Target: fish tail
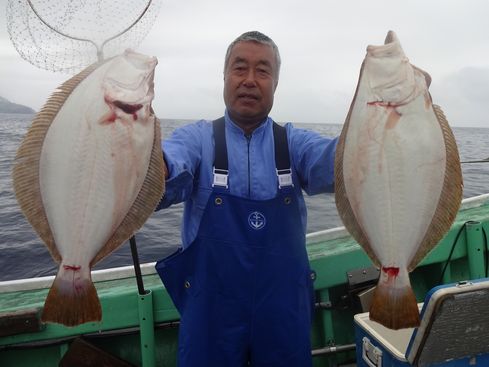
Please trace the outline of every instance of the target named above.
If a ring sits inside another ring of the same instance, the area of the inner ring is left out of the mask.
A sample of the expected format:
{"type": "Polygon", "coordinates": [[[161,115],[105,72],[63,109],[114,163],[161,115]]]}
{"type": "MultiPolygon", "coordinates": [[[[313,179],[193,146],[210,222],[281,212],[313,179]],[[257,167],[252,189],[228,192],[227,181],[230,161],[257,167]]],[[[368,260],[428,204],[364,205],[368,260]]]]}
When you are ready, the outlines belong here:
{"type": "Polygon", "coordinates": [[[420,323],[419,310],[414,292],[410,284],[408,275],[406,271],[407,282],[397,282],[391,278],[386,281],[381,278],[374,292],[373,298],[370,310],[370,319],[379,323],[388,328],[396,330],[404,328],[417,327],[420,323]]]}
{"type": "Polygon", "coordinates": [[[94,285],[91,279],[89,266],[85,272],[80,266],[70,266],[62,264],[47,296],[44,307],[41,319],[44,322],[58,323],[71,327],[88,322],[100,321],[102,316],[101,305],[94,285]]]}

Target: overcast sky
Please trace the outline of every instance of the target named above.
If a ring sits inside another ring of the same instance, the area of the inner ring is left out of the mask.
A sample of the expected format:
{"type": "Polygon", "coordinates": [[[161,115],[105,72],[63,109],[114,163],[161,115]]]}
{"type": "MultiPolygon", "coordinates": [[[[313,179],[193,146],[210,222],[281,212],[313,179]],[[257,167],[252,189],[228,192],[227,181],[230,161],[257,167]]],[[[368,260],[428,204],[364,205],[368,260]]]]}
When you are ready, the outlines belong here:
{"type": "MultiPolygon", "coordinates": [[[[155,98],[153,105],[159,117],[181,119],[217,118],[223,114],[224,108],[222,98],[224,54],[229,43],[240,34],[249,30],[258,30],[270,36],[278,45],[282,58],[281,75],[271,116],[277,121],[343,123],[356,87],[360,67],[368,44],[382,44],[388,30],[395,30],[410,62],[428,72],[432,77],[431,93],[435,103],[441,106],[452,126],[489,126],[488,112],[489,100],[489,0],[412,0],[408,1],[382,0],[359,1],[347,0],[336,1],[322,0],[252,0],[244,1],[222,0],[163,0],[160,14],[151,30],[137,50],[157,57],[159,61],[155,77],[155,98]]],[[[0,95],[13,102],[24,104],[38,110],[57,86],[70,76],[36,68],[20,57],[11,43],[7,32],[5,15],[7,0],[0,0],[0,95]]]]}

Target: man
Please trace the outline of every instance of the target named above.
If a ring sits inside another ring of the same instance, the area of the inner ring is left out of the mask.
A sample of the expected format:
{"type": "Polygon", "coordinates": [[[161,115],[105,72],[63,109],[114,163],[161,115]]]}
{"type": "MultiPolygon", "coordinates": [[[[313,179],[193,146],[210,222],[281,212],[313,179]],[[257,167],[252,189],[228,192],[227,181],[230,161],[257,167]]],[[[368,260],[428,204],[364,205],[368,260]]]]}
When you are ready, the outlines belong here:
{"type": "Polygon", "coordinates": [[[242,367],[250,365],[254,367],[306,367],[311,365],[310,327],[313,302],[313,274],[310,270],[305,245],[306,211],[302,190],[309,194],[333,191],[333,168],[336,140],[324,138],[313,132],[294,128],[290,123],[284,127],[276,126],[269,116],[279,76],[280,58],[277,46],[270,38],[258,32],[247,32],[236,39],[228,48],[224,68],[224,99],[226,107],[224,118],[212,122],[202,121],[177,129],[172,136],[162,144],[168,171],[165,196],[160,204],[159,209],[184,201],[185,205],[182,234],[183,246],[178,252],[157,263],[157,270],[181,315],[178,366],[242,367]]]}

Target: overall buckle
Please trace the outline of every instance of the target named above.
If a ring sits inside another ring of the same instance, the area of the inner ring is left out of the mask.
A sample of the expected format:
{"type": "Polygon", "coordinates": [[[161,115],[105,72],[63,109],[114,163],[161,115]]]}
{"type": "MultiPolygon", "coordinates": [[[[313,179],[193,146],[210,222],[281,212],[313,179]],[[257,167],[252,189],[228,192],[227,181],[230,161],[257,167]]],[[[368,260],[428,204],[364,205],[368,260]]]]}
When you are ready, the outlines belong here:
{"type": "Polygon", "coordinates": [[[292,171],[289,167],[289,169],[276,170],[277,175],[279,184],[279,189],[280,189],[285,186],[289,186],[293,187],[292,172],[292,171]]]}
{"type": "Polygon", "coordinates": [[[227,190],[228,186],[228,170],[220,169],[216,169],[214,166],[213,171],[213,178],[214,176],[212,187],[217,186],[225,187],[227,190]]]}

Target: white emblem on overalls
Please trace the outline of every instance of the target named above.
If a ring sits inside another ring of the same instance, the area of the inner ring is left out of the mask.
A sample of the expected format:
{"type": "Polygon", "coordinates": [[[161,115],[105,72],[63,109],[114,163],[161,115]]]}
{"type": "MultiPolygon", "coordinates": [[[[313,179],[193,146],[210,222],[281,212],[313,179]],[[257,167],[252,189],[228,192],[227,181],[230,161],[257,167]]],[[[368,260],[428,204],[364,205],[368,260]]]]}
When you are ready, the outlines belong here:
{"type": "Polygon", "coordinates": [[[248,222],[251,228],[257,230],[261,229],[265,226],[266,222],[266,218],[265,217],[262,213],[255,211],[250,214],[248,218],[248,222]]]}

